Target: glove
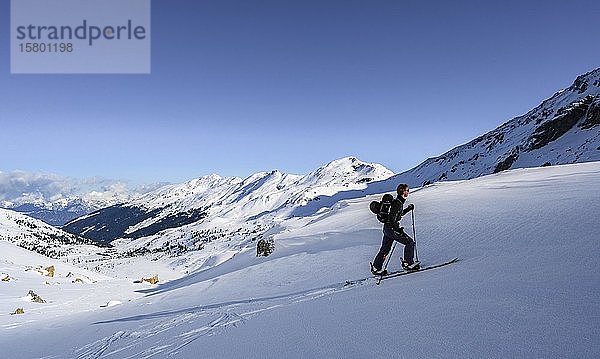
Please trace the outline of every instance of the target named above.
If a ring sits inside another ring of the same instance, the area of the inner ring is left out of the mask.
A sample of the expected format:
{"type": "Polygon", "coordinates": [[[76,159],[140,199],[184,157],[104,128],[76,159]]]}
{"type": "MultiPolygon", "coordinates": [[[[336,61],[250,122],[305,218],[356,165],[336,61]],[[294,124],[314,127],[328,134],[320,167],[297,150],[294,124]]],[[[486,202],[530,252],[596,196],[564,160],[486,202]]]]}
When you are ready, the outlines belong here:
{"type": "Polygon", "coordinates": [[[408,205],[406,209],[406,213],[407,212],[414,210],[414,203],[413,205],[412,203],[408,205]]]}

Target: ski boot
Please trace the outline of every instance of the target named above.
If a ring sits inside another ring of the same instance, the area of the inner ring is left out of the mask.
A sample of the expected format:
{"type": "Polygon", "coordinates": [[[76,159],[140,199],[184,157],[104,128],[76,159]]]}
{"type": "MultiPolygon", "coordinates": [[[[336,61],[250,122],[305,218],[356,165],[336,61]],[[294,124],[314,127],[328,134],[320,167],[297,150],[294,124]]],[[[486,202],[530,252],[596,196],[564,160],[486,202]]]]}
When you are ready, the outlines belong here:
{"type": "Polygon", "coordinates": [[[415,261],[415,262],[409,264],[408,262],[402,259],[401,265],[404,270],[409,271],[416,271],[420,269],[420,263],[419,261],[415,261]]]}
{"type": "Polygon", "coordinates": [[[371,273],[374,275],[384,276],[388,274],[388,271],[384,269],[379,269],[379,270],[374,267],[372,263],[370,263],[371,269],[371,273]]]}

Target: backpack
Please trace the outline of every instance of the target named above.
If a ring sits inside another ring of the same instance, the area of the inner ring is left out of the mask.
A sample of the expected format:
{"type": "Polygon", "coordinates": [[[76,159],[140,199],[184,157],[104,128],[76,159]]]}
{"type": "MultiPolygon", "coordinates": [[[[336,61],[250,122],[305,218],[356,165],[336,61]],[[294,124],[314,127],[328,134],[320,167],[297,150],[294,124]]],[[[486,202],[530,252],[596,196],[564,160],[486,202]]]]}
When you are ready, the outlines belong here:
{"type": "Polygon", "coordinates": [[[402,209],[402,203],[398,200],[393,198],[393,196],[389,194],[385,194],[380,202],[376,201],[372,201],[370,204],[370,209],[373,213],[377,215],[377,219],[382,223],[393,223],[397,222],[400,218],[400,213],[402,209]]]}

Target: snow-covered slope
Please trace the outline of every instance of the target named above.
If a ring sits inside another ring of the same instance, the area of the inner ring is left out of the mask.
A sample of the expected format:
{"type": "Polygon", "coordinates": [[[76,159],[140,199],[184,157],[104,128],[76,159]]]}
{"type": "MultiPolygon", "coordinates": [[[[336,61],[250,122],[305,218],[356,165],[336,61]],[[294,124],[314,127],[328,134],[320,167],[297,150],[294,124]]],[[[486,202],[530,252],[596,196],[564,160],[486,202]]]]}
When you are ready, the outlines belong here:
{"type": "MultiPolygon", "coordinates": [[[[385,281],[378,287],[368,273],[368,263],[374,256],[381,242],[380,225],[368,209],[368,203],[382,194],[342,201],[330,209],[306,217],[282,220],[275,236],[275,252],[267,257],[256,257],[253,249],[245,248],[219,265],[204,268],[181,278],[141,291],[145,296],[137,300],[132,292],[130,302],[119,288],[121,305],[57,318],[0,313],[2,355],[21,358],[62,358],[195,357],[294,358],[316,357],[347,358],[381,357],[456,358],[599,358],[600,289],[595,269],[600,265],[598,234],[600,229],[597,189],[600,185],[600,162],[512,170],[467,181],[442,182],[412,191],[408,201],[414,203],[419,258],[426,266],[457,256],[460,262],[442,268],[385,281]]],[[[14,293],[3,282],[2,308],[12,308],[24,293],[14,293]]],[[[395,249],[389,268],[398,269],[401,250],[395,249]]],[[[412,233],[410,217],[402,219],[408,233],[412,233]]]]}
{"type": "Polygon", "coordinates": [[[276,171],[257,173],[245,179],[235,178],[224,178],[214,175],[199,178],[183,184],[166,186],[138,198],[124,205],[110,207],[68,223],[63,229],[100,242],[109,242],[119,237],[136,238],[151,236],[166,229],[180,227],[193,223],[200,223],[209,228],[214,227],[219,223],[226,222],[232,227],[264,216],[288,217],[296,207],[315,201],[319,201],[319,197],[350,189],[364,189],[369,182],[383,180],[394,173],[378,164],[364,162],[352,157],[348,157],[333,161],[306,176],[301,176],[286,174],[276,171]],[[206,224],[212,222],[212,226],[206,224]]]}
{"type": "Polygon", "coordinates": [[[406,182],[413,186],[418,186],[439,181],[448,180],[469,179],[509,169],[584,162],[600,160],[600,67],[586,74],[579,76],[569,88],[560,91],[526,114],[515,118],[493,130],[463,145],[457,147],[437,157],[428,159],[416,167],[391,178],[387,183],[389,188],[393,183],[406,182]]]}
{"type": "MultiPolygon", "coordinates": [[[[76,313],[80,313],[95,310],[100,310],[102,306],[117,305],[142,295],[132,292],[140,286],[134,285],[131,280],[112,278],[68,264],[62,261],[50,258],[19,247],[5,240],[0,240],[0,289],[0,315],[3,325],[2,331],[13,330],[26,323],[39,323],[49,319],[64,318],[76,313]],[[16,312],[17,308],[23,309],[23,322],[10,320],[17,318],[8,314],[16,312]],[[30,291],[40,298],[37,302],[33,301],[33,296],[30,291]],[[51,272],[46,269],[51,268],[51,272]]],[[[2,352],[2,358],[20,358],[19,354],[2,352]]]]}
{"type": "Polygon", "coordinates": [[[8,241],[26,249],[54,258],[64,257],[71,253],[79,251],[80,245],[91,244],[91,241],[63,231],[41,221],[11,210],[0,209],[0,240],[8,241]]]}

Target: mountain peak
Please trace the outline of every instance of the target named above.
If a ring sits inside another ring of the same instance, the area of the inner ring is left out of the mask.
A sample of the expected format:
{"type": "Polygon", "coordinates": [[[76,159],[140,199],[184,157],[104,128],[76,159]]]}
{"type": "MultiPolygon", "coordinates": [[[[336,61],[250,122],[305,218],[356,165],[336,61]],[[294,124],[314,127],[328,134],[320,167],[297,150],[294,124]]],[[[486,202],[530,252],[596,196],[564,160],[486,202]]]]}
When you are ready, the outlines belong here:
{"type": "Polygon", "coordinates": [[[202,176],[191,180],[184,183],[184,186],[187,186],[189,188],[208,188],[224,180],[224,178],[217,174],[209,174],[211,175],[202,176]]]}
{"type": "Polygon", "coordinates": [[[375,163],[370,163],[362,161],[355,157],[351,156],[347,156],[330,162],[311,173],[306,176],[307,179],[318,180],[327,179],[328,176],[332,178],[341,176],[350,178],[351,177],[355,177],[357,183],[368,182],[375,180],[381,180],[389,177],[393,175],[393,172],[382,165],[375,163]]]}

